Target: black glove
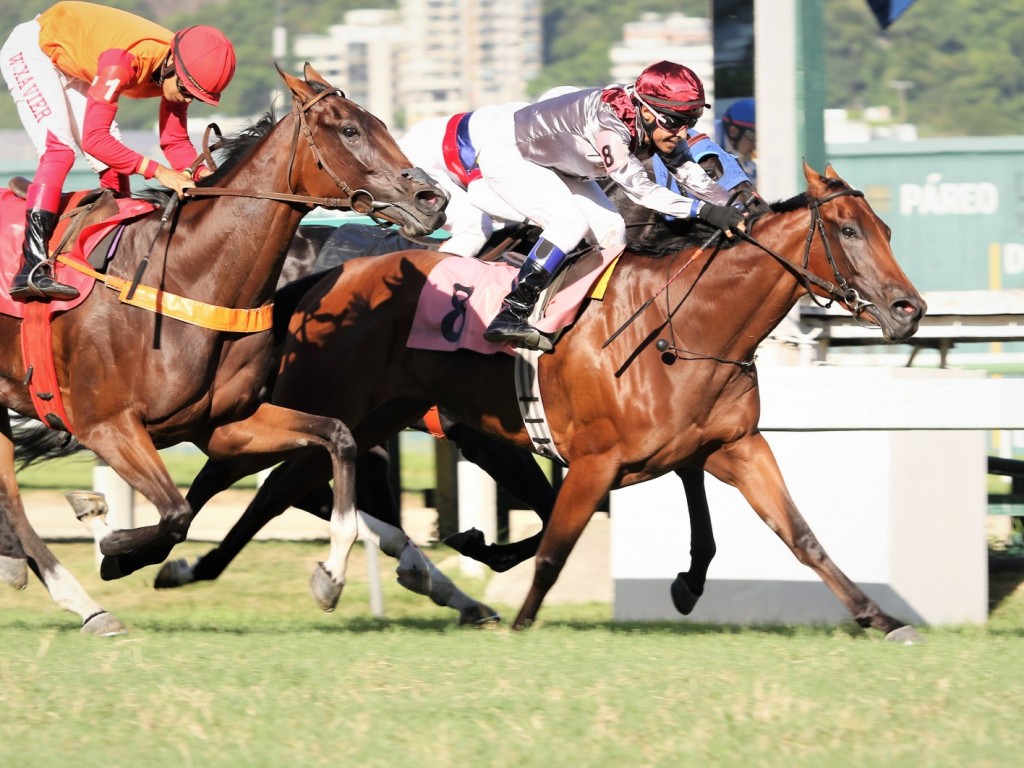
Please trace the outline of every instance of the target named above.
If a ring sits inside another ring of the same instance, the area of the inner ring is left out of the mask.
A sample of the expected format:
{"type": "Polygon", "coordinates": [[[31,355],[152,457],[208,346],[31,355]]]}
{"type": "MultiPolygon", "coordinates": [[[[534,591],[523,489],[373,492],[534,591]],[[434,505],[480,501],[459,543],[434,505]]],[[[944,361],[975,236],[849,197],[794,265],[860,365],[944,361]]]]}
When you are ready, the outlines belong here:
{"type": "Polygon", "coordinates": [[[700,209],[698,213],[699,218],[724,231],[733,230],[747,218],[738,210],[730,206],[715,205],[710,203],[705,203],[700,209]]]}

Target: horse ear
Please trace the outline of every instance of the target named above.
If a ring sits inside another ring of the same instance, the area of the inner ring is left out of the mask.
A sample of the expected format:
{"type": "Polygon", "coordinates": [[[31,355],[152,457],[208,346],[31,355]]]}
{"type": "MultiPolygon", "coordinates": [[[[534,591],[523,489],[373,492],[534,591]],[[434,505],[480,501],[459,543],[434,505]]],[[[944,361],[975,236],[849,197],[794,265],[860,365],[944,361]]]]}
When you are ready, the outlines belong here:
{"type": "Polygon", "coordinates": [[[840,178],[832,166],[831,163],[827,163],[825,168],[824,177],[830,179],[838,179],[840,178]]]}
{"type": "Polygon", "coordinates": [[[825,178],[815,170],[804,159],[803,164],[803,170],[808,186],[808,192],[813,196],[820,196],[822,190],[826,185],[825,178]]]}
{"type": "Polygon", "coordinates": [[[329,83],[323,77],[308,61],[304,65],[304,76],[306,81],[320,83],[329,89],[333,89],[333,86],[329,83]]]}
{"type": "Polygon", "coordinates": [[[279,74],[285,82],[291,92],[300,100],[305,101],[315,96],[315,92],[306,81],[293,76],[286,72],[275,62],[275,66],[279,74]]]}

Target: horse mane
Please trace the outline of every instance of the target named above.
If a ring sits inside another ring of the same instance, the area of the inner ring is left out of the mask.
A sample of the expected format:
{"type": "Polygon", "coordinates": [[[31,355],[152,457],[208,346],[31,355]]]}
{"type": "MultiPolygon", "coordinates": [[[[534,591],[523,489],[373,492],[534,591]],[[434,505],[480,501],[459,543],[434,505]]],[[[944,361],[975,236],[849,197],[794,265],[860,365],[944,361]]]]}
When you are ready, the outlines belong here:
{"type": "MultiPolygon", "coordinates": [[[[654,258],[660,258],[703,245],[717,229],[698,219],[675,219],[670,221],[652,213],[650,221],[631,225],[642,229],[632,239],[627,227],[627,247],[633,253],[654,258]]],[[[747,232],[752,231],[754,224],[767,213],[777,214],[807,209],[812,200],[805,191],[792,197],[771,203],[766,210],[753,213],[747,223],[747,232]]],[[[839,178],[823,178],[829,190],[836,191],[847,188],[847,184],[839,178]]],[[[719,248],[727,249],[740,242],[739,237],[729,241],[721,240],[719,248]]]]}
{"type": "MultiPolygon", "coordinates": [[[[229,137],[223,139],[217,148],[218,158],[218,168],[209,176],[197,182],[197,186],[217,186],[229,172],[241,162],[271,130],[277,124],[277,119],[273,111],[268,111],[258,120],[229,137]]],[[[135,193],[135,197],[151,202],[161,208],[165,206],[172,192],[164,187],[148,187],[135,193]]]]}
{"type": "MultiPolygon", "coordinates": [[[[659,213],[631,237],[629,224],[627,226],[627,249],[634,254],[657,259],[676,254],[680,251],[699,247],[706,243],[710,237],[719,231],[716,227],[694,218],[666,220],[659,213]]],[[[730,248],[738,242],[738,237],[730,241],[721,239],[718,247],[725,249],[730,248]]],[[[757,214],[750,218],[751,223],[761,215],[757,214]]],[[[642,225],[631,225],[635,227],[642,225]]]]}
{"type": "MultiPolygon", "coordinates": [[[[802,192],[788,199],[771,203],[770,207],[771,213],[785,213],[805,209],[810,205],[811,199],[806,192],[802,192]]],[[[842,179],[834,178],[820,177],[830,191],[836,191],[849,188],[847,184],[842,179]]]]}

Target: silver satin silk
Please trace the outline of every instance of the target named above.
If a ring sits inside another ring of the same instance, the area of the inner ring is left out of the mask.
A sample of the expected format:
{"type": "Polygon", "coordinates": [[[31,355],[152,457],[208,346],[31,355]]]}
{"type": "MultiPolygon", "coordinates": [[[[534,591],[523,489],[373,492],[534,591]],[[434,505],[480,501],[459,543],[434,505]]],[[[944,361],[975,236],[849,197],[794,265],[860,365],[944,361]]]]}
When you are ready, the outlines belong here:
{"type": "Polygon", "coordinates": [[[610,178],[622,187],[633,202],[659,212],[681,218],[694,216],[700,206],[698,199],[722,205],[728,201],[728,193],[712,180],[687,152],[682,163],[669,169],[689,196],[677,195],[666,187],[657,184],[649,177],[640,160],[629,152],[631,137],[629,130],[610,106],[601,100],[602,88],[593,88],[534,103],[520,109],[514,114],[516,143],[524,158],[568,176],[583,179],[610,178]],[[602,159],[602,152],[610,152],[622,161],[609,171],[602,159]]]}

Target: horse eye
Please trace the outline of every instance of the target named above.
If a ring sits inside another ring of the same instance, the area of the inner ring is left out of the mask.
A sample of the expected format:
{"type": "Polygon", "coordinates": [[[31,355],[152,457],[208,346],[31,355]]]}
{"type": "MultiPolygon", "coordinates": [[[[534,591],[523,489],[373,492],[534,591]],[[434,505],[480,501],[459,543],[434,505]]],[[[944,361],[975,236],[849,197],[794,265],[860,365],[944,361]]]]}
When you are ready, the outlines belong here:
{"type": "Polygon", "coordinates": [[[848,225],[841,226],[841,234],[846,238],[851,238],[856,236],[856,231],[853,227],[848,225]]]}
{"type": "Polygon", "coordinates": [[[341,130],[341,134],[346,138],[352,139],[359,135],[359,131],[355,127],[351,126],[346,126],[341,130]]]}

